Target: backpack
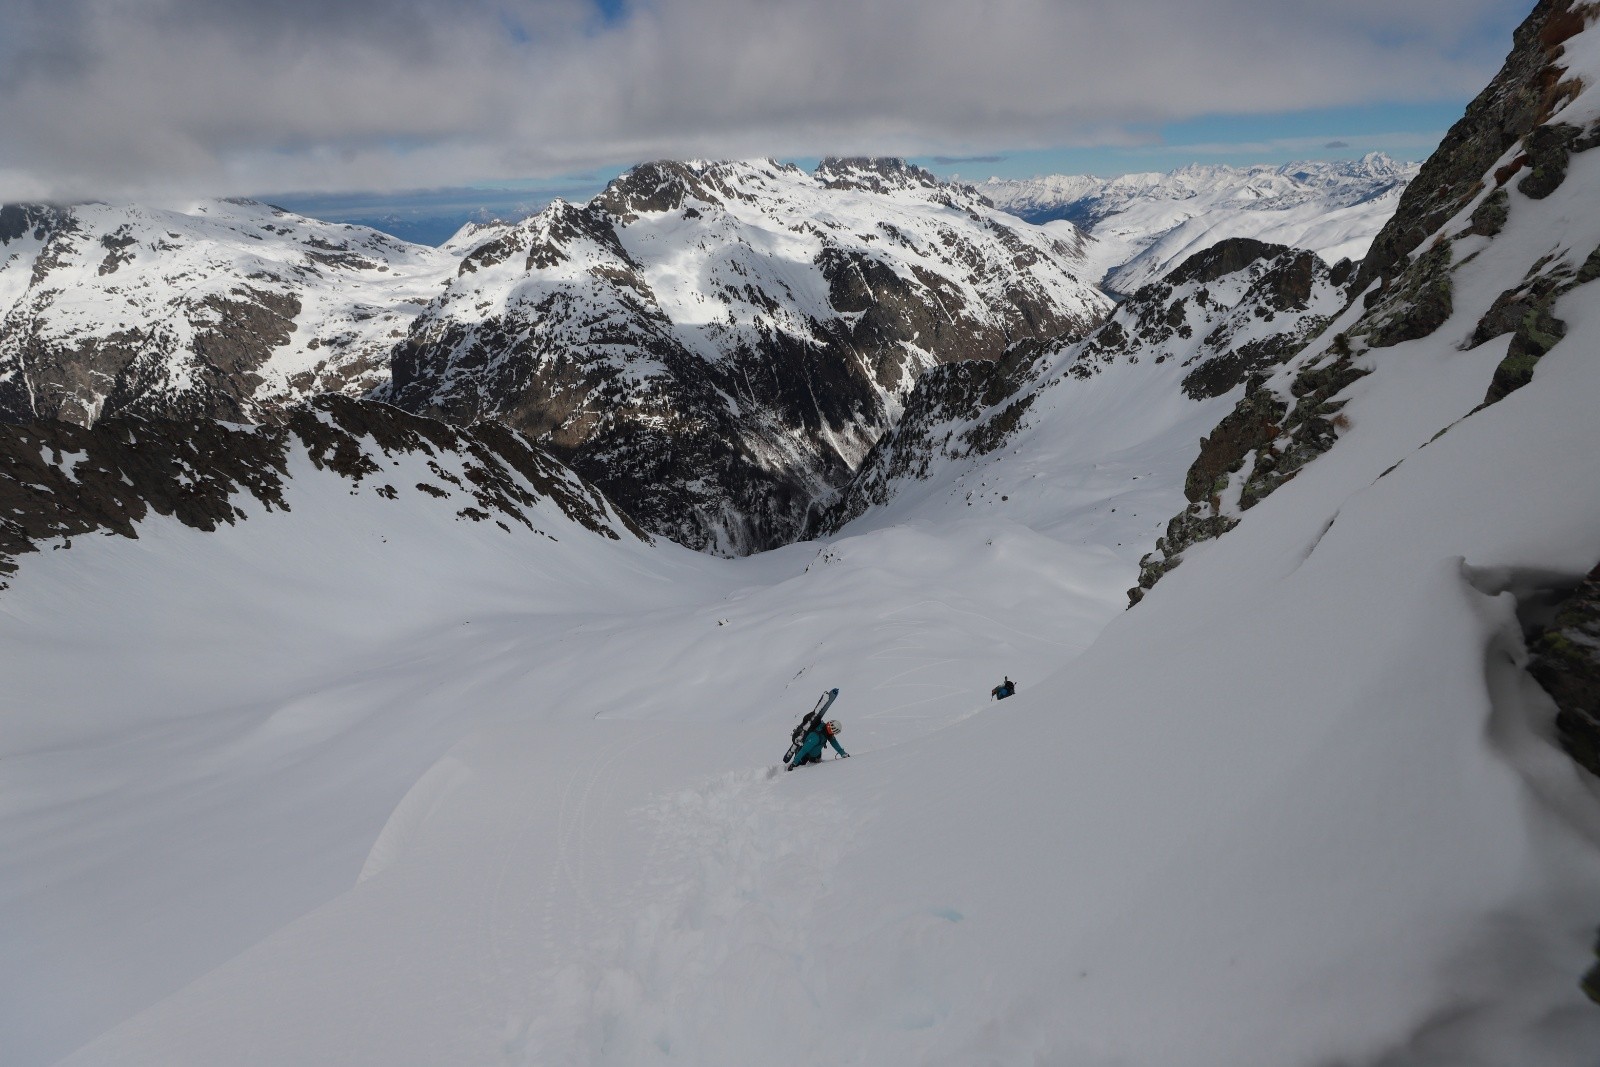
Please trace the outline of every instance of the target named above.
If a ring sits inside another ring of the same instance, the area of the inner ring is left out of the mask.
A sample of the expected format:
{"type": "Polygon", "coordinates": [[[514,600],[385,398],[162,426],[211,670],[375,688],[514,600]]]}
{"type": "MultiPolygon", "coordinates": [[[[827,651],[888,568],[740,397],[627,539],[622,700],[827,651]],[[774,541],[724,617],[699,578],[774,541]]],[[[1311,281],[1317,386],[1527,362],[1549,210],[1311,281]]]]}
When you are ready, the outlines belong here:
{"type": "Polygon", "coordinates": [[[826,713],[838,695],[838,689],[834,688],[823,693],[814,709],[802,717],[801,722],[792,730],[790,746],[784,758],[785,763],[790,762],[803,744],[808,734],[822,727],[826,713]]]}

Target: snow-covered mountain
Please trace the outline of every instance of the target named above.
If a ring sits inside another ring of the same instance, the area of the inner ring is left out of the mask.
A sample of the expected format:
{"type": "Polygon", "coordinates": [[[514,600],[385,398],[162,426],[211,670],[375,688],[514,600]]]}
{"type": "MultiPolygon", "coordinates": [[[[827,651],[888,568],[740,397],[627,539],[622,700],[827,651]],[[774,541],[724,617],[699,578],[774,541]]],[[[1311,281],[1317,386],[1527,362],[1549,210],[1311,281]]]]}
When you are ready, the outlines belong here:
{"type": "Polygon", "coordinates": [[[389,351],[455,268],[455,255],[356,227],[323,223],[249,201],[208,201],[177,210],[91,204],[59,208],[10,204],[0,209],[0,422],[54,417],[84,425],[120,411],[159,415],[206,415],[246,422],[268,417],[280,406],[323,392],[363,393],[388,377],[389,351]]]}
{"type": "MultiPolygon", "coordinates": [[[[887,490],[822,540],[729,560],[634,536],[579,480],[549,467],[597,531],[507,464],[462,461],[484,438],[373,404],[328,401],[278,430],[192,429],[287,472],[272,508],[241,479],[196,490],[248,513],[212,530],[182,521],[177,497],[153,495],[120,536],[40,526],[0,592],[0,945],[0,1029],[9,1062],[33,1064],[923,1064],[1022,1063],[1210,1067],[1575,1067],[1600,1049],[1600,655],[1599,421],[1600,31],[1592,5],[1539,0],[1504,67],[1414,182],[1362,268],[1346,277],[1302,253],[1237,240],[1186,258],[1083,342],[928,369],[907,401],[907,418],[864,464],[887,490]],[[835,685],[849,759],[784,774],[776,761],[796,718],[835,685]],[[498,470],[529,497],[499,525],[464,514],[498,470]],[[1125,591],[1165,528],[1167,565],[1129,610],[1125,591]],[[1174,554],[1168,519],[1193,503],[1213,527],[1174,554]],[[1020,686],[1003,704],[987,697],[1004,674],[1020,686]]],[[[202,456],[147,420],[104,420],[99,443],[73,427],[4,429],[1,515],[77,507],[73,477],[111,493],[176,454],[203,484],[202,456]]],[[[517,436],[495,455],[538,455],[517,436]]]]}
{"type": "Polygon", "coordinates": [[[794,539],[813,500],[844,481],[883,430],[892,424],[918,375],[944,361],[990,358],[1082,334],[1105,314],[1111,302],[1082,278],[1082,240],[1074,230],[1053,236],[997,211],[966,187],[948,185],[897,160],[827,160],[812,174],[778,163],[652,163],[628,172],[584,207],[560,202],[514,226],[474,229],[458,275],[419,319],[395,355],[393,381],[380,396],[406,409],[459,422],[492,419],[523,429],[594,481],[651,530],[696,547],[738,553],[794,539]]]}
{"type": "Polygon", "coordinates": [[[775,163],[649,163],[616,180],[589,205],[558,203],[520,224],[470,225],[439,250],[413,246],[360,227],[326,225],[255,203],[213,202],[176,212],[92,204],[68,208],[8,206],[0,216],[0,419],[65,418],[82,424],[115,412],[260,420],[316,393],[372,394],[408,409],[465,424],[489,418],[525,430],[600,484],[653,531],[714,551],[743,552],[794,538],[813,498],[842,483],[899,409],[919,373],[945,360],[987,359],[1083,333],[1108,311],[1111,301],[1082,278],[1083,238],[1072,228],[1051,234],[995,210],[968,187],[947,185],[897,160],[827,160],[813,175],[775,163]]]}
{"type": "Polygon", "coordinates": [[[1115,488],[1097,476],[1090,496],[1127,521],[1145,515],[1123,535],[1129,544],[1140,542],[1151,524],[1149,492],[1181,483],[1171,463],[1187,464],[1195,437],[1216,423],[1243,391],[1247,381],[1293,356],[1345,306],[1350,270],[1332,272],[1311,252],[1234,238],[1195,254],[1159,283],[1146,286],[1121,304],[1104,324],[1082,341],[992,364],[960,364],[939,368],[921,378],[899,423],[880,439],[847,487],[816,516],[818,531],[948,517],[951,506],[992,508],[1037,495],[1040,477],[1088,450],[1104,470],[1117,469],[1115,488]],[[1131,446],[1134,456],[1113,459],[1131,446]]]}
{"type": "Polygon", "coordinates": [[[1353,161],[1316,161],[1244,168],[1196,164],[1168,173],[1135,173],[1108,179],[1085,176],[1048,176],[1024,180],[988,179],[977,188],[998,207],[1038,224],[1066,219],[1094,237],[1088,256],[1108,289],[1127,294],[1160,277],[1190,255],[1224,239],[1242,237],[1316,251],[1327,263],[1362,259],[1374,237],[1393,214],[1402,191],[1417,172],[1417,164],[1398,163],[1378,152],[1353,161]]]}

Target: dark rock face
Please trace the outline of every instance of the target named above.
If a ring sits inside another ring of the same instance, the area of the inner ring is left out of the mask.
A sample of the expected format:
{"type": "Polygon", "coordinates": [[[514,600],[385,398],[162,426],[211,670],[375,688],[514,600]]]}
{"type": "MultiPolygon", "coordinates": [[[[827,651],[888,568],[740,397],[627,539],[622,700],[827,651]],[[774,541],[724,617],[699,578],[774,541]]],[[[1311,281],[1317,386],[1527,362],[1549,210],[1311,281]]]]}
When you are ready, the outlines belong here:
{"type": "MultiPolygon", "coordinates": [[[[1504,185],[1531,165],[1526,195],[1546,196],[1558,188],[1570,156],[1600,144],[1600,137],[1549,120],[1576,89],[1560,65],[1562,43],[1582,29],[1594,6],[1561,0],[1542,0],[1515,34],[1514,48],[1494,82],[1475,99],[1403,195],[1398,212],[1380,234],[1352,283],[1352,294],[1365,293],[1363,315],[1349,330],[1318,342],[1318,348],[1272,382],[1251,388],[1239,407],[1204,444],[1188,483],[1213,488],[1210,499],[1195,501],[1169,525],[1168,535],[1145,561],[1140,586],[1129,593],[1133,603],[1179,561],[1184,547],[1227,531],[1248,510],[1338,441],[1344,389],[1371,370],[1356,362],[1362,355],[1434,334],[1454,312],[1455,244],[1498,236],[1512,215],[1512,201],[1504,185]],[[1222,471],[1232,478],[1252,453],[1255,461],[1239,488],[1236,512],[1226,513],[1216,489],[1222,471]],[[1476,198],[1480,198],[1465,227],[1453,234],[1437,231],[1476,198]],[[1525,151],[1510,164],[1487,173],[1520,139],[1525,151]]],[[[1560,295],[1600,274],[1600,249],[1580,267],[1549,255],[1531,267],[1523,284],[1503,294],[1481,318],[1468,344],[1473,346],[1512,331],[1512,344],[1485,397],[1492,403],[1529,381],[1538,360],[1566,331],[1549,310],[1560,295]]]]}
{"type": "Polygon", "coordinates": [[[1225,395],[1256,373],[1287,360],[1324,326],[1343,295],[1331,272],[1313,253],[1241,238],[1225,240],[1188,258],[1161,281],[1144,287],[1118,308],[1114,317],[1087,340],[1071,373],[1082,378],[1117,360],[1180,358],[1190,372],[1183,381],[1184,393],[1197,400],[1225,395]]]}
{"type": "Polygon", "coordinates": [[[1431,335],[1448,319],[1453,310],[1452,254],[1449,242],[1440,241],[1405,267],[1396,280],[1374,301],[1369,300],[1369,313],[1352,333],[1365,338],[1372,348],[1384,348],[1431,335]]]}
{"type": "MultiPolygon", "coordinates": [[[[1194,255],[1159,282],[1143,287],[1082,343],[1049,353],[1018,353],[992,364],[961,364],[935,368],[918,381],[899,423],[879,440],[849,485],[813,518],[812,532],[831,532],[894,495],[896,482],[929,478],[934,460],[969,461],[997,450],[1015,435],[1042,390],[1073,387],[1073,380],[1089,378],[1116,364],[1175,363],[1188,371],[1181,379],[1182,391],[1196,402],[1224,395],[1248,380],[1260,385],[1259,371],[1292,357],[1325,323],[1344,298],[1329,269],[1311,253],[1251,240],[1230,240],[1194,255]],[[1048,362],[1066,370],[1059,381],[1041,382],[1048,362]]],[[[1236,520],[1215,515],[1216,482],[1240,468],[1249,449],[1235,444],[1265,431],[1255,422],[1264,417],[1275,432],[1288,406],[1271,407],[1266,392],[1254,392],[1264,410],[1249,408],[1202,444],[1202,460],[1190,477],[1194,505],[1167,533],[1174,555],[1193,541],[1219,534],[1236,520]]]]}
{"type": "Polygon", "coordinates": [[[897,189],[916,188],[939,191],[941,183],[931,172],[896,158],[848,157],[844,158],[830,157],[823,160],[814,173],[830,189],[855,189],[881,193],[897,189]]]}
{"type": "Polygon", "coordinates": [[[827,160],[813,177],[781,164],[645,164],[622,176],[586,207],[556,203],[540,215],[486,239],[464,259],[461,274],[417,322],[394,354],[392,382],[377,395],[409,410],[460,423],[495,419],[528,433],[601,487],[648,529],[693,547],[732,555],[784,543],[800,535],[812,502],[846,481],[921,374],[937,362],[999,359],[1085,331],[1109,304],[1069,270],[1078,251],[1037,232],[1022,233],[968,189],[948,186],[899,160],[827,160]]]}
{"type": "Polygon", "coordinates": [[[1562,743],[1573,758],[1593,774],[1600,775],[1600,567],[1596,567],[1560,606],[1553,621],[1530,646],[1531,659],[1528,670],[1555,701],[1559,710],[1556,723],[1562,743]]]}
{"type": "MultiPolygon", "coordinates": [[[[346,478],[356,486],[382,478],[390,466],[378,460],[403,454],[460,457],[463,478],[430,461],[434,475],[453,489],[421,484],[414,489],[448,500],[460,518],[535,528],[526,510],[543,498],[554,502],[568,518],[603,536],[618,539],[619,529],[643,538],[643,533],[608,508],[604,499],[516,432],[493,425],[461,430],[372,402],[328,396],[286,412],[278,425],[253,427],[230,425],[204,418],[178,419],[125,415],[102,419],[90,428],[59,420],[0,427],[0,579],[17,571],[17,556],[38,550],[39,544],[101,532],[137,538],[137,525],[152,512],[208,532],[246,517],[233,500],[246,492],[266,510],[285,510],[290,450],[302,449],[318,469],[346,478]]],[[[411,489],[381,484],[375,491],[391,500],[411,489]]]]}
{"type": "Polygon", "coordinates": [[[974,361],[942,365],[928,371],[918,382],[899,421],[877,441],[850,482],[832,500],[812,511],[805,535],[810,536],[834,532],[869,509],[890,501],[896,481],[928,479],[935,458],[965,459],[986,455],[999,449],[1016,430],[1035,397],[1022,389],[1035,378],[1039,356],[1018,354],[997,362],[974,361]]]}
{"type": "MultiPolygon", "coordinates": [[[[1512,50],[1500,72],[1470,104],[1402,196],[1396,215],[1377,237],[1359,271],[1354,288],[1359,294],[1375,281],[1391,278],[1402,268],[1407,258],[1480,190],[1486,173],[1509,148],[1530,135],[1575,88],[1561,78],[1562,43],[1583,29],[1585,4],[1578,0],[1539,0],[1530,16],[1515,31],[1512,50]]],[[[1509,174],[1495,177],[1501,186],[1510,178],[1509,174]]]]}

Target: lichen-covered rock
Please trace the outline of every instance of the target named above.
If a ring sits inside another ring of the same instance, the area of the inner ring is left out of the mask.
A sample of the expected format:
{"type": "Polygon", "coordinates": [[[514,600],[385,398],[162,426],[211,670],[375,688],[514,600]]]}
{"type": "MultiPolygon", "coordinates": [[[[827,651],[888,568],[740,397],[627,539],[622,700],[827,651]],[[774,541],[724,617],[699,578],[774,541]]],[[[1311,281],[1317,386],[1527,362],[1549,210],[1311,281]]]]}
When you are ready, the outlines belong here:
{"type": "Polygon", "coordinates": [[[1570,157],[1583,132],[1580,128],[1563,123],[1552,123],[1538,127],[1527,136],[1524,143],[1530,172],[1517,183],[1517,190],[1532,199],[1542,199],[1554,192],[1565,178],[1570,157]]]}
{"type": "Polygon", "coordinates": [[[1528,671],[1553,698],[1558,708],[1557,729],[1567,751],[1593,774],[1600,775],[1600,566],[1596,567],[1560,606],[1553,621],[1531,645],[1528,671]]]}
{"type": "Polygon", "coordinates": [[[1498,235],[1504,227],[1509,216],[1509,192],[1503,188],[1497,188],[1474,209],[1471,218],[1471,226],[1468,232],[1479,236],[1490,237],[1498,235]]]}
{"type": "Polygon", "coordinates": [[[1576,287],[1600,277],[1600,248],[1596,248],[1580,266],[1553,255],[1544,256],[1530,268],[1528,275],[1519,285],[1502,293],[1478,323],[1469,341],[1472,347],[1509,332],[1512,336],[1504,358],[1497,368],[1485,396],[1484,404],[1495,403],[1531,381],[1537,363],[1566,333],[1566,324],[1555,316],[1552,309],[1557,300],[1576,287]]]}
{"type": "Polygon", "coordinates": [[[1356,292],[1365,292],[1373,282],[1386,282],[1402,270],[1413,252],[1483,188],[1487,173],[1506,152],[1547,120],[1557,105],[1570,96],[1574,87],[1562,78],[1562,43],[1582,30],[1589,5],[1580,0],[1540,0],[1514,34],[1512,50],[1499,73],[1470,104],[1405,191],[1395,215],[1376,238],[1353,283],[1356,292]]]}
{"type": "MultiPolygon", "coordinates": [[[[1563,46],[1600,8],[1573,0],[1542,0],[1516,32],[1512,53],[1490,86],[1474,100],[1403,195],[1398,212],[1380,234],[1352,283],[1352,294],[1364,294],[1360,318],[1336,336],[1315,341],[1273,376],[1266,389],[1286,407],[1280,424],[1270,425],[1255,415],[1261,401],[1252,390],[1223,425],[1257,430],[1254,436],[1225,433],[1226,448],[1204,447],[1188,484],[1218,497],[1219,506],[1193,501],[1147,561],[1134,601],[1181,558],[1179,545],[1225,532],[1237,518],[1335,445],[1341,431],[1344,390],[1368,372],[1381,350],[1433,335],[1455,313],[1456,242],[1491,240],[1505,228],[1515,206],[1505,184],[1531,164],[1534,194],[1545,195],[1558,186],[1569,155],[1600,145],[1600,138],[1551,121],[1557,108],[1575,93],[1576,83],[1564,79],[1563,46]],[[1452,234],[1441,231],[1477,197],[1467,226],[1452,234]],[[1255,457],[1244,475],[1218,461],[1245,453],[1255,457]],[[1510,164],[1495,166],[1521,140],[1525,151],[1510,164]],[[1218,471],[1227,471],[1228,500],[1216,494],[1223,481],[1218,471]]],[[[1482,316],[1469,344],[1513,332],[1507,355],[1488,390],[1488,403],[1529,381],[1536,362],[1565,332],[1550,310],[1555,301],[1585,277],[1600,275],[1600,261],[1592,254],[1581,268],[1552,254],[1532,266],[1523,285],[1504,294],[1482,316]]]]}
{"type": "Polygon", "coordinates": [[[1450,242],[1440,240],[1426,252],[1414,258],[1375,302],[1369,301],[1367,314],[1359,325],[1350,331],[1353,336],[1364,337],[1371,348],[1384,348],[1431,335],[1448,319],[1453,309],[1452,254],[1450,242]]]}

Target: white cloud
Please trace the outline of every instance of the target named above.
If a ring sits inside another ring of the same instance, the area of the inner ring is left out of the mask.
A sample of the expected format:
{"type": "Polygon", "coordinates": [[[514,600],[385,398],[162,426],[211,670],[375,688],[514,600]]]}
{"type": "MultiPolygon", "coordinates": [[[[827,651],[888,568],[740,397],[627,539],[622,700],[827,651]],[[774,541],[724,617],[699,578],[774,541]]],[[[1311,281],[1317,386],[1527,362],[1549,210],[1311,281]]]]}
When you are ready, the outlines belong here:
{"type": "Polygon", "coordinates": [[[0,13],[0,195],[108,196],[167,191],[241,193],[288,189],[397,188],[554,173],[654,157],[958,151],[1130,140],[1124,126],[1218,112],[1251,112],[1470,95],[1492,74],[1510,41],[1483,42],[1483,25],[1504,19],[1506,0],[1352,0],[1314,5],[1255,0],[635,0],[624,19],[608,24],[586,0],[7,0],[0,13]]]}

